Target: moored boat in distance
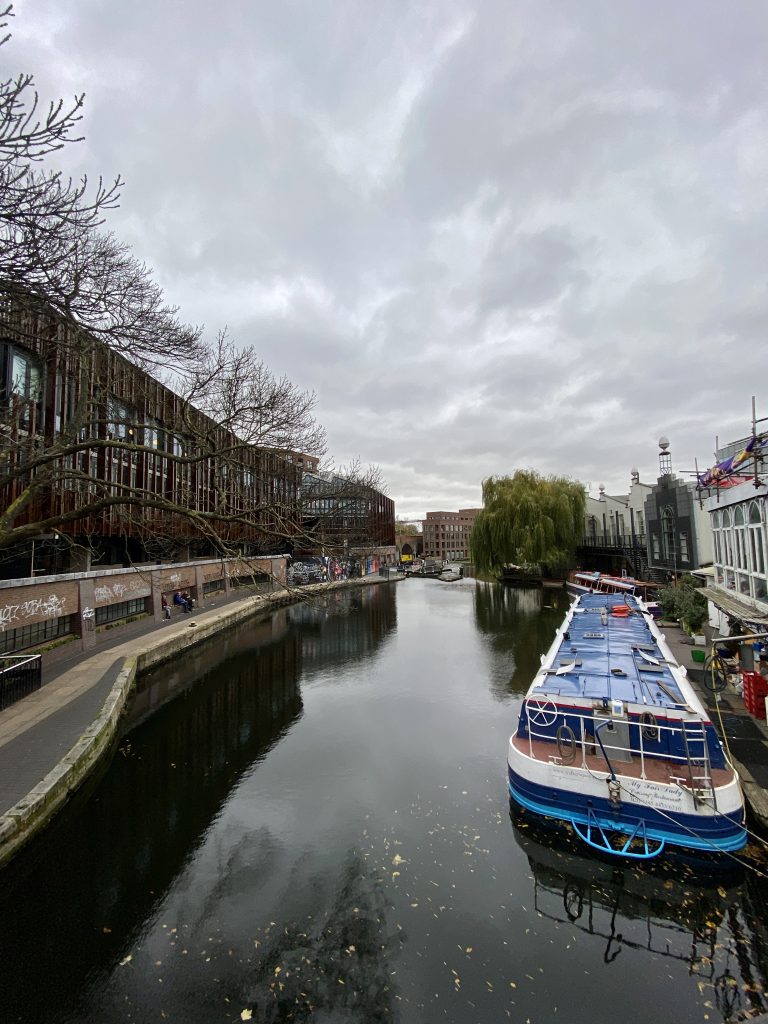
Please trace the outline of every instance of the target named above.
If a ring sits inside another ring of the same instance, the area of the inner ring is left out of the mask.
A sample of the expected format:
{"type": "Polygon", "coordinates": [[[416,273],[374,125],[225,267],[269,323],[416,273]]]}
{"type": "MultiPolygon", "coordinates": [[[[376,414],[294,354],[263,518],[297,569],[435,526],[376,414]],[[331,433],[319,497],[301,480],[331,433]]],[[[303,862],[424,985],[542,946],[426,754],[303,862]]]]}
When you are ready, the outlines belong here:
{"type": "Polygon", "coordinates": [[[642,600],[629,592],[581,594],[572,604],[523,701],[517,727],[508,744],[508,788],[513,799],[533,813],[570,823],[579,839],[602,852],[637,858],[655,857],[668,845],[688,850],[718,852],[739,850],[746,842],[744,802],[737,775],[704,708],[642,600]]]}
{"type": "Polygon", "coordinates": [[[614,594],[619,593],[634,594],[638,587],[638,581],[627,577],[617,577],[599,572],[589,572],[577,571],[572,573],[566,582],[566,588],[569,593],[576,595],[587,593],[601,593],[614,594]]]}

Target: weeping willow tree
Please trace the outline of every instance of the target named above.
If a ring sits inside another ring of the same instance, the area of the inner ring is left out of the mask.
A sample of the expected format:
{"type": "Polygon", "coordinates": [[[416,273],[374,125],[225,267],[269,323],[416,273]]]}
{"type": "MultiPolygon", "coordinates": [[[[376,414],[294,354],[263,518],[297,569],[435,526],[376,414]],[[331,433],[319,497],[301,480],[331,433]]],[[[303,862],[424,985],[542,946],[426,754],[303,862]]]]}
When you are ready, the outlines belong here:
{"type": "Polygon", "coordinates": [[[491,477],[483,482],[483,510],[476,518],[471,535],[471,551],[476,570],[498,574],[505,565],[539,566],[550,571],[563,569],[572,562],[576,545],[582,540],[585,509],[585,491],[580,483],[561,477],[543,477],[532,471],[516,471],[513,476],[491,477]]]}

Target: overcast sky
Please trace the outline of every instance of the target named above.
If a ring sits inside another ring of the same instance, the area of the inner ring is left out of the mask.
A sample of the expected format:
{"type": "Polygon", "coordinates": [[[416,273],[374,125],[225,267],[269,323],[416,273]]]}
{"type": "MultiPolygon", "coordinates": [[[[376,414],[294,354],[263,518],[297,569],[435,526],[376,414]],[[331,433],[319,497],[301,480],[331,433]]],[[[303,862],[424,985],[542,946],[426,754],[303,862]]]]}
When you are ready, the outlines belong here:
{"type": "Polygon", "coordinates": [[[126,180],[122,203],[108,224],[149,265],[184,319],[255,345],[271,368],[315,392],[335,462],[379,464],[400,518],[421,518],[427,511],[480,505],[482,478],[523,468],[561,474],[622,494],[636,466],[645,482],[656,480],[658,436],[668,435],[676,471],[710,463],[714,444],[744,436],[751,428],[751,395],[758,396],[758,415],[768,416],[768,9],[766,0],[485,0],[402,2],[395,0],[129,0],[16,0],[12,42],[2,49],[3,72],[32,71],[45,98],[86,91],[85,141],[72,151],[67,167],[126,180]]]}

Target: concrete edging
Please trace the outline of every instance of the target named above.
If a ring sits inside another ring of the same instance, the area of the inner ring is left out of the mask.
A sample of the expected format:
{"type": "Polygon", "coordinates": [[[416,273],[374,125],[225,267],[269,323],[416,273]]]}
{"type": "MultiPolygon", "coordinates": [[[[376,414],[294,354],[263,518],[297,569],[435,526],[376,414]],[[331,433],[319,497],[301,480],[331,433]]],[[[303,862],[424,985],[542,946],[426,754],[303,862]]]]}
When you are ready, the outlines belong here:
{"type": "Polygon", "coordinates": [[[63,758],[27,796],[8,811],[0,820],[0,866],[4,865],[36,834],[46,826],[72,794],[87,778],[109,748],[117,732],[119,720],[136,677],[136,659],[124,658],[118,677],[98,715],[63,758]]]}
{"type": "MultiPolygon", "coordinates": [[[[222,630],[279,607],[297,603],[302,599],[299,593],[287,592],[247,598],[235,607],[207,613],[201,610],[170,636],[166,633],[154,634],[146,646],[127,655],[118,655],[110,668],[112,672],[116,662],[123,661],[118,675],[99,713],[57,765],[31,791],[0,818],[0,867],[4,866],[27,842],[44,829],[76,790],[82,785],[110,748],[118,731],[119,721],[139,674],[208,639],[222,630]],[[204,613],[211,616],[206,622],[197,621],[204,613]]],[[[318,584],[302,587],[302,592],[322,593],[351,586],[371,585],[389,580],[374,577],[328,584],[318,584]]]]}

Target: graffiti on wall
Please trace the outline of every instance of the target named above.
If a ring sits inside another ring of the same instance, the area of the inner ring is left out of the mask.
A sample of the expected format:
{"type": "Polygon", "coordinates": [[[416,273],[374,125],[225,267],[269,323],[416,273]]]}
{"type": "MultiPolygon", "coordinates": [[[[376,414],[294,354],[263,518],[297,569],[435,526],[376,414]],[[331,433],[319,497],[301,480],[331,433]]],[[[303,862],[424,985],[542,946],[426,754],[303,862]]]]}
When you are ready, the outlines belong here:
{"type": "Polygon", "coordinates": [[[136,580],[128,584],[117,582],[110,584],[102,584],[94,588],[94,599],[97,604],[107,604],[122,600],[127,596],[147,596],[151,590],[144,581],[136,580]]]}
{"type": "Polygon", "coordinates": [[[57,618],[66,614],[66,599],[54,594],[41,598],[35,598],[16,604],[6,604],[0,607],[0,630],[4,630],[16,622],[32,619],[42,619],[57,618]]]}

